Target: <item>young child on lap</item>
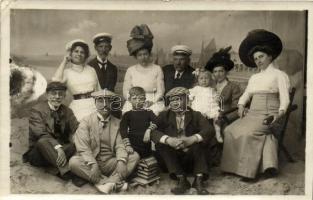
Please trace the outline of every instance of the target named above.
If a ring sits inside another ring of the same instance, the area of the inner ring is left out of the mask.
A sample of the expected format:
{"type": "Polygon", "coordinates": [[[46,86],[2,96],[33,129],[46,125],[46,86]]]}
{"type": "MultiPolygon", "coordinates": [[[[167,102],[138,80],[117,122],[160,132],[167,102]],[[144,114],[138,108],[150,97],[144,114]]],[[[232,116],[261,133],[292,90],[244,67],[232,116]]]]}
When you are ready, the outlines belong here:
{"type": "Polygon", "coordinates": [[[214,88],[211,87],[212,78],[210,72],[206,70],[200,70],[198,75],[197,76],[197,85],[191,89],[190,90],[191,107],[193,110],[201,112],[203,116],[207,118],[208,119],[213,119],[213,123],[215,130],[216,134],[216,138],[219,143],[223,143],[223,139],[221,135],[221,127],[216,123],[218,119],[219,115],[219,110],[220,110],[217,99],[217,94],[214,88]]]}

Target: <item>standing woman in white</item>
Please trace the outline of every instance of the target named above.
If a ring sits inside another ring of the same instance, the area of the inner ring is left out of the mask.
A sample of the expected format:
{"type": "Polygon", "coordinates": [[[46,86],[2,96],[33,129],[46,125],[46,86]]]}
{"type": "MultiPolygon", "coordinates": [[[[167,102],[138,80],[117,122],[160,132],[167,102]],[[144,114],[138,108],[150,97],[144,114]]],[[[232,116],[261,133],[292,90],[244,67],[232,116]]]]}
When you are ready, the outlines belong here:
{"type": "MultiPolygon", "coordinates": [[[[164,86],[164,77],[163,72],[160,66],[152,63],[151,55],[151,51],[153,46],[153,41],[152,43],[153,36],[148,26],[144,24],[145,25],[136,26],[132,29],[131,34],[132,39],[127,41],[127,46],[130,56],[134,56],[139,63],[129,67],[126,72],[123,87],[123,97],[127,100],[128,98],[129,89],[135,86],[141,87],[145,90],[146,94],[146,104],[145,108],[149,109],[153,111],[155,115],[157,115],[164,110],[164,101],[162,101],[165,89],[164,86]]],[[[132,109],[130,102],[126,101],[122,111],[124,113],[132,109]]]]}
{"type": "Polygon", "coordinates": [[[289,92],[290,82],[286,73],[281,70],[272,62],[278,57],[282,50],[282,43],[279,37],[273,33],[265,30],[255,30],[250,32],[246,38],[242,42],[239,49],[240,58],[245,65],[249,67],[258,67],[261,71],[255,74],[250,78],[246,89],[244,93],[240,98],[238,104],[238,113],[240,118],[225,128],[224,134],[224,145],[221,166],[222,171],[233,173],[242,176],[244,181],[249,181],[257,176],[258,173],[265,173],[266,177],[271,177],[277,174],[278,170],[278,145],[277,140],[272,133],[272,125],[279,122],[287,110],[289,103],[289,92]],[[268,125],[263,123],[266,117],[273,116],[272,124],[268,125]],[[246,114],[244,106],[252,99],[248,112],[246,114]]]}
{"type": "Polygon", "coordinates": [[[99,85],[97,75],[93,68],[86,64],[86,61],[89,56],[89,48],[87,43],[82,40],[78,39],[72,41],[66,45],[67,54],[64,58],[62,62],[55,73],[52,79],[54,81],[58,81],[62,82],[66,84],[68,89],[73,96],[73,100],[69,106],[73,111],[76,118],[79,122],[84,116],[87,116],[96,110],[93,98],[91,97],[91,93],[98,90],[100,88],[99,85]]]}

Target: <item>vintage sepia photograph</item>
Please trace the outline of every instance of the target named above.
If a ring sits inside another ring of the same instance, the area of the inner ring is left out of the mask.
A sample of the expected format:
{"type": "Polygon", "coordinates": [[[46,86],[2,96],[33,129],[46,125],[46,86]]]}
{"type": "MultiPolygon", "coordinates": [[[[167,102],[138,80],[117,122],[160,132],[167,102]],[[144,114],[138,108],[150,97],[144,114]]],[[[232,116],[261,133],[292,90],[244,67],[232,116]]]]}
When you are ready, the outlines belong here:
{"type": "Polygon", "coordinates": [[[9,159],[9,194],[55,194],[90,195],[94,194],[147,195],[265,195],[305,196],[307,185],[312,189],[312,180],[307,180],[306,175],[313,168],[307,169],[307,93],[308,45],[308,26],[312,9],[271,9],[254,6],[250,9],[210,8],[208,3],[206,8],[158,9],[109,9],[104,6],[95,8],[71,7],[69,2],[63,7],[11,7],[6,15],[9,27],[5,35],[9,35],[9,49],[6,68],[9,104],[9,132],[9,159]]]}

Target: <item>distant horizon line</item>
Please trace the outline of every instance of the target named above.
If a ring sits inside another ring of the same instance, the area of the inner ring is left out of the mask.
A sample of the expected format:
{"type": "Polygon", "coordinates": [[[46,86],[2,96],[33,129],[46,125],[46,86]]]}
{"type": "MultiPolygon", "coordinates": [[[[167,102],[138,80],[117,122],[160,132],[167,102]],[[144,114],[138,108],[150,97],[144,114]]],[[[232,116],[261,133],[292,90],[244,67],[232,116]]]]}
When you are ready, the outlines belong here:
{"type": "MultiPolygon", "coordinates": [[[[48,56],[64,56],[64,54],[55,54],[51,53],[51,55],[48,51],[47,53],[37,54],[24,54],[10,53],[11,55],[16,56],[44,56],[48,53],[48,56]]],[[[132,57],[128,54],[115,54],[113,53],[112,55],[112,53],[108,56],[112,56],[111,57],[115,55],[120,56],[128,56],[132,57]]],[[[200,52],[198,53],[194,53],[190,56],[195,55],[199,55],[202,53],[200,52]]],[[[96,56],[96,54],[92,54],[88,57],[92,56],[96,56]]],[[[154,53],[153,51],[152,54],[156,55],[155,51],[154,53]]],[[[170,54],[170,52],[166,53],[169,54],[170,54]]]]}
{"type": "MultiPolygon", "coordinates": [[[[22,54],[10,53],[11,55],[16,56],[44,56],[48,53],[48,56],[64,56],[64,54],[55,54],[51,53],[51,55],[48,51],[47,53],[37,54],[22,54]]],[[[128,54],[116,54],[112,53],[108,56],[111,57],[115,55],[118,56],[128,56],[132,57],[128,54]]],[[[195,52],[197,53],[192,53],[191,58],[193,55],[197,55],[197,56],[201,55],[201,52],[195,52]]],[[[235,53],[237,54],[239,53],[235,51],[231,51],[231,53],[235,53]]],[[[92,54],[88,57],[95,56],[96,56],[96,54],[92,54]]],[[[166,54],[170,54],[170,52],[163,52],[166,54]]],[[[156,52],[152,52],[152,54],[156,55],[156,52]]]]}

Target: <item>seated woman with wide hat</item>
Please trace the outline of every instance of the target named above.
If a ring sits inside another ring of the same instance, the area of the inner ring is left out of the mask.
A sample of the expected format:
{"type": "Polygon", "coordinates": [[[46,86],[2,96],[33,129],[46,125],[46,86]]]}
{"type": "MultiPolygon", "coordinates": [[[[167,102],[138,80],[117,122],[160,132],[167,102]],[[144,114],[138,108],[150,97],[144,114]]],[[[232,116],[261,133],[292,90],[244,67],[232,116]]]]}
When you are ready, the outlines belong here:
{"type": "Polygon", "coordinates": [[[244,94],[240,98],[238,104],[238,113],[240,118],[227,127],[224,132],[224,145],[221,164],[221,170],[225,172],[233,173],[243,177],[242,181],[247,181],[255,179],[259,173],[264,173],[272,177],[278,173],[278,160],[277,151],[278,147],[277,140],[272,133],[274,123],[278,123],[288,108],[289,102],[289,91],[290,83],[286,73],[278,69],[273,61],[279,56],[282,50],[282,43],[279,37],[274,33],[264,30],[258,29],[250,32],[242,42],[239,49],[239,54],[240,58],[245,65],[249,67],[258,67],[261,71],[251,76],[244,94]],[[270,116],[273,116],[273,121],[269,124],[264,123],[264,120],[270,116]],[[251,100],[249,111],[245,113],[245,106],[251,100]]]}

